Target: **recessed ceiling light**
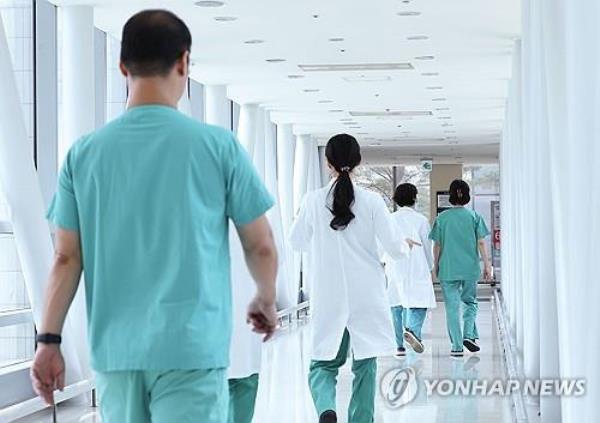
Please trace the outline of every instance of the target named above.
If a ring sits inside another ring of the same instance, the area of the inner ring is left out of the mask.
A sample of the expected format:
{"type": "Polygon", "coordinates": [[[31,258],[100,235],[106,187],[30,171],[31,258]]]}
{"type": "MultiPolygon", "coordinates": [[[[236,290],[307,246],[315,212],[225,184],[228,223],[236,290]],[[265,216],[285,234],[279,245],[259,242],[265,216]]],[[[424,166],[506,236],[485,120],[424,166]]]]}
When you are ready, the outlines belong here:
{"type": "Polygon", "coordinates": [[[344,110],[338,109],[334,110],[329,110],[330,113],[340,113],[344,112],[344,110]]]}
{"type": "Polygon", "coordinates": [[[303,92],[308,93],[315,93],[321,91],[318,89],[304,89],[303,92]]]}
{"type": "Polygon", "coordinates": [[[358,76],[353,76],[343,77],[342,79],[348,82],[378,82],[391,81],[392,78],[389,76],[375,76],[360,75],[358,76]]]}
{"type": "Polygon", "coordinates": [[[442,107],[444,108],[437,108],[434,110],[439,111],[448,111],[451,109],[447,107],[442,107]]]}
{"type": "Polygon", "coordinates": [[[432,111],[393,111],[387,110],[385,111],[351,111],[350,114],[351,116],[374,117],[393,117],[391,116],[400,117],[415,117],[428,116],[432,115],[432,111]]]}
{"type": "Polygon", "coordinates": [[[220,1],[211,1],[205,0],[207,1],[196,1],[195,4],[196,6],[203,7],[220,7],[224,5],[224,2],[220,1]]]}
{"type": "Polygon", "coordinates": [[[219,17],[215,17],[214,20],[220,22],[229,22],[236,21],[237,19],[237,17],[229,16],[217,16],[219,17]]]}
{"type": "Polygon", "coordinates": [[[359,126],[350,126],[347,128],[354,129],[360,129],[363,127],[359,126]]]}
{"type": "Polygon", "coordinates": [[[412,41],[419,41],[428,40],[429,38],[428,36],[422,35],[414,35],[416,36],[411,36],[407,37],[407,40],[412,41]]]}
{"type": "Polygon", "coordinates": [[[328,39],[330,40],[328,41],[333,42],[341,42],[345,40],[344,38],[340,37],[333,37],[328,39]]]}
{"type": "Polygon", "coordinates": [[[426,88],[429,90],[441,90],[445,88],[441,86],[440,86],[431,86],[426,88]]]}
{"type": "Polygon", "coordinates": [[[402,131],[401,133],[406,135],[411,133],[411,131],[402,131]]]}
{"type": "Polygon", "coordinates": [[[431,100],[435,102],[440,102],[447,101],[447,99],[445,98],[435,98],[431,100]]]}
{"type": "Polygon", "coordinates": [[[428,60],[434,60],[435,58],[435,56],[431,55],[426,55],[422,56],[419,56],[415,57],[415,60],[425,61],[428,60]]]}
{"type": "Polygon", "coordinates": [[[444,131],[444,133],[449,134],[454,134],[458,131],[452,130],[446,130],[448,131],[444,131]]]}
{"type": "Polygon", "coordinates": [[[421,12],[413,11],[402,11],[397,13],[398,16],[408,17],[409,16],[417,16],[421,15],[421,12]]]}
{"type": "Polygon", "coordinates": [[[351,118],[350,118],[343,118],[339,120],[342,122],[351,122],[355,120],[351,118]]]}
{"type": "Polygon", "coordinates": [[[284,62],[287,60],[285,59],[278,58],[274,58],[272,59],[266,59],[267,62],[272,63],[279,63],[284,62]]]}
{"type": "Polygon", "coordinates": [[[321,104],[326,104],[333,103],[333,100],[319,100],[318,103],[321,104]]]}
{"type": "Polygon", "coordinates": [[[440,126],[445,127],[452,127],[455,125],[448,123],[444,123],[440,126]]]}
{"type": "Polygon", "coordinates": [[[304,75],[288,75],[288,78],[291,79],[299,79],[304,78],[304,75]]]}
{"type": "Polygon", "coordinates": [[[425,72],[420,74],[423,76],[431,77],[435,76],[437,76],[441,75],[437,72],[425,72]]]}
{"type": "Polygon", "coordinates": [[[439,116],[438,119],[441,120],[450,120],[453,118],[450,116],[439,116]]]}
{"type": "Polygon", "coordinates": [[[363,64],[322,64],[300,65],[299,66],[304,72],[335,71],[367,71],[390,70],[412,70],[415,68],[409,63],[365,63],[363,64]]]}
{"type": "Polygon", "coordinates": [[[368,135],[368,133],[366,132],[358,132],[357,135],[368,135]]]}
{"type": "Polygon", "coordinates": [[[250,40],[244,41],[245,44],[261,44],[265,42],[264,40],[258,39],[252,39],[250,40]]]}
{"type": "Polygon", "coordinates": [[[358,123],[354,121],[345,121],[343,122],[342,123],[342,124],[347,125],[355,125],[358,123]]]}

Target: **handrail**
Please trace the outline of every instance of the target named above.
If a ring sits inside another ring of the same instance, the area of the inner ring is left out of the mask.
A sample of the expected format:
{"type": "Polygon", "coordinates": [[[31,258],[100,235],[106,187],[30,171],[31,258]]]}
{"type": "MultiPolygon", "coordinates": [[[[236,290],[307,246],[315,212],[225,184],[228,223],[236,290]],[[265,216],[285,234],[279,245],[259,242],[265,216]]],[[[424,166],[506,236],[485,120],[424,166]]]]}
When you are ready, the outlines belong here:
{"type": "MultiPolygon", "coordinates": [[[[48,408],[49,407],[39,396],[31,399],[0,409],[0,423],[7,423],[30,415],[48,408]]],[[[91,381],[84,380],[65,387],[63,391],[56,391],[54,392],[56,404],[78,396],[82,394],[90,392],[94,387],[91,381]]]]}
{"type": "MultiPolygon", "coordinates": [[[[498,336],[500,344],[504,350],[505,368],[509,380],[523,380],[523,374],[522,367],[517,354],[510,328],[508,317],[500,289],[495,289],[493,298],[496,308],[496,312],[498,328],[498,336]]],[[[514,422],[519,423],[529,423],[528,415],[524,403],[523,395],[520,391],[511,393],[512,409],[514,413],[514,422]]]]}
{"type": "Polygon", "coordinates": [[[21,324],[33,323],[33,317],[31,309],[27,308],[28,309],[24,309],[5,311],[0,311],[0,327],[4,327],[13,326],[21,324]]]}
{"type": "Polygon", "coordinates": [[[7,221],[4,221],[0,220],[0,234],[13,234],[13,230],[11,222],[7,221]]]}

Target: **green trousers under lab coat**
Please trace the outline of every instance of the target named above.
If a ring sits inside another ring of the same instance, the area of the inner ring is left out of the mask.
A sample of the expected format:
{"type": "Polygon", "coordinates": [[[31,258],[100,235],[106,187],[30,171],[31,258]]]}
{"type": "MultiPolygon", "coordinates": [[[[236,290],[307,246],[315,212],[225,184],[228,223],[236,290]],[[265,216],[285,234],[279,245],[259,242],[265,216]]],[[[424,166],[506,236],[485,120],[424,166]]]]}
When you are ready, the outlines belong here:
{"type": "Polygon", "coordinates": [[[245,378],[235,379],[229,379],[229,392],[230,398],[228,423],[251,423],[254,415],[256,397],[258,388],[259,374],[255,374],[245,378]]]}
{"type": "MultiPolygon", "coordinates": [[[[309,382],[311,392],[316,409],[319,415],[328,410],[336,411],[336,387],[339,368],[345,364],[350,346],[350,336],[347,329],[344,333],[341,345],[337,355],[332,361],[319,361],[313,360],[310,367],[309,382]]],[[[372,423],[374,419],[374,408],[376,388],[377,364],[376,357],[360,360],[353,360],[352,371],[354,375],[351,399],[348,412],[348,423],[372,423]]]]}

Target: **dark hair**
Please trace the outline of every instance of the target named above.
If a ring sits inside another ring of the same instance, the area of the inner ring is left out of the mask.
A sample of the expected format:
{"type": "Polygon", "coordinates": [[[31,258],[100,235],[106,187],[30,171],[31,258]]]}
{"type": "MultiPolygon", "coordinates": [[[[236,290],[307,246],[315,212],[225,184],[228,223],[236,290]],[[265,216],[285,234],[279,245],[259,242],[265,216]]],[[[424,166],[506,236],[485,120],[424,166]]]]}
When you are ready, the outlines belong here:
{"type": "Polygon", "coordinates": [[[416,202],[418,191],[415,185],[408,183],[403,183],[396,188],[395,193],[393,199],[400,207],[410,206],[414,206],[416,202]]]}
{"type": "Polygon", "coordinates": [[[456,179],[452,182],[450,186],[450,195],[449,202],[453,205],[458,205],[463,206],[469,203],[471,199],[470,196],[470,187],[465,181],[456,179]]]}
{"type": "Polygon", "coordinates": [[[183,54],[191,49],[191,34],[185,23],[173,13],[165,10],[145,10],[134,15],[125,24],[122,35],[120,60],[133,76],[147,77],[156,76],[166,76],[183,54]]]}
{"type": "Polygon", "coordinates": [[[352,211],[352,207],[355,199],[354,188],[349,174],[361,161],[360,146],[353,136],[346,134],[339,134],[332,137],[327,144],[325,152],[328,162],[338,173],[338,177],[331,189],[329,193],[333,192],[333,198],[329,209],[334,216],[329,226],[335,230],[344,230],[355,217],[352,211]]]}

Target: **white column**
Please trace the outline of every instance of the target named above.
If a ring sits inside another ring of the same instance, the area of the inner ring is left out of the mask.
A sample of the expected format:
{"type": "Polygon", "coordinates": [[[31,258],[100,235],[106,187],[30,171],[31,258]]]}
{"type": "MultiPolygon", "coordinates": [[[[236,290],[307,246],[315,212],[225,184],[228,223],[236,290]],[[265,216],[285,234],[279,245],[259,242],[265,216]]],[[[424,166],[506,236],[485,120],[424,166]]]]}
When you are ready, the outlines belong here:
{"type": "Polygon", "coordinates": [[[312,141],[310,135],[299,135],[296,139],[296,145],[294,169],[293,184],[293,200],[294,214],[296,214],[301,204],[303,198],[307,191],[308,185],[309,170],[312,141]]]}
{"type": "Polygon", "coordinates": [[[188,82],[183,93],[183,94],[178,103],[178,107],[179,111],[186,115],[190,117],[192,117],[192,106],[190,98],[190,82],[188,79],[188,82]]]}
{"type": "Polygon", "coordinates": [[[267,117],[263,108],[259,108],[257,112],[256,121],[256,129],[254,145],[252,157],[253,158],[253,162],[259,174],[264,180],[265,176],[265,145],[266,127],[266,123],[267,117]]]}
{"type": "Polygon", "coordinates": [[[238,138],[241,143],[246,149],[251,158],[254,156],[254,148],[256,141],[258,110],[258,106],[255,104],[245,104],[241,106],[239,123],[238,128],[238,138]]]}
{"type": "MultiPolygon", "coordinates": [[[[2,19],[0,19],[0,89],[0,182],[2,189],[11,208],[13,230],[17,249],[36,325],[39,327],[42,318],[43,302],[47,280],[53,259],[53,247],[48,225],[44,218],[44,204],[30,149],[13,71],[11,64],[12,62],[5,35],[2,19]]],[[[78,381],[82,376],[76,351],[76,343],[83,343],[81,338],[74,336],[66,336],[62,347],[66,361],[68,382],[78,381]]]]}
{"type": "Polygon", "coordinates": [[[61,163],[73,142],[83,135],[92,132],[95,128],[95,82],[94,59],[94,21],[93,8],[88,6],[66,6],[60,8],[62,23],[62,100],[63,107],[61,119],[62,129],[62,136],[59,140],[59,162],[61,163]]]}
{"type": "Polygon", "coordinates": [[[227,89],[225,85],[207,85],[204,87],[205,105],[205,122],[209,124],[220,126],[231,130],[231,110],[230,101],[227,97],[227,89]]]}
{"type": "Polygon", "coordinates": [[[282,124],[277,126],[277,159],[278,187],[284,230],[286,234],[292,224],[294,216],[293,193],[293,187],[294,163],[296,139],[293,133],[291,124],[282,124]]]}

